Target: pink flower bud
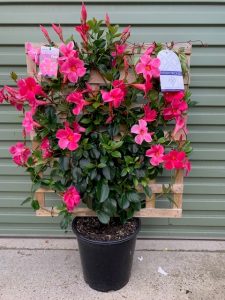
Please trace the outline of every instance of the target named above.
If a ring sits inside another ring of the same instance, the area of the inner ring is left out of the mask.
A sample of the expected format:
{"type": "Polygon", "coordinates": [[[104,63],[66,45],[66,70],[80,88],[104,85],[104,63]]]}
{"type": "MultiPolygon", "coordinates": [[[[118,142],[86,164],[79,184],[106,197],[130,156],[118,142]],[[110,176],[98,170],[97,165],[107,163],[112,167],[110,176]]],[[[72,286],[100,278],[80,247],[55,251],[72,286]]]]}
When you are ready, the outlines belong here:
{"type": "Polygon", "coordinates": [[[85,24],[87,19],[87,11],[84,3],[82,3],[81,14],[81,23],[85,24]]]}
{"type": "Polygon", "coordinates": [[[62,42],[63,40],[63,36],[62,29],[60,25],[60,23],[58,26],[54,24],[52,24],[52,27],[53,29],[59,37],[62,42]]]}
{"type": "Polygon", "coordinates": [[[49,43],[53,43],[52,42],[50,38],[47,30],[44,26],[40,25],[40,28],[45,37],[48,41],[49,43]]]}
{"type": "Polygon", "coordinates": [[[105,18],[105,23],[107,27],[110,26],[110,19],[108,13],[106,13],[105,18]]]}

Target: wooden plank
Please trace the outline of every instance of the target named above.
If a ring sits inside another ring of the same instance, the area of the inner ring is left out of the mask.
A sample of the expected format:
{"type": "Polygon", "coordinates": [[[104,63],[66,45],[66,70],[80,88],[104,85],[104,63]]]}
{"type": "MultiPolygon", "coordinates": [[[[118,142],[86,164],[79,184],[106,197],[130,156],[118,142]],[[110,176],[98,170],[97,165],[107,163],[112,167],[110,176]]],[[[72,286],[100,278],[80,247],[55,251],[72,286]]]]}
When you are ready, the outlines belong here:
{"type": "MultiPolygon", "coordinates": [[[[134,216],[146,218],[151,217],[173,218],[180,218],[182,215],[182,209],[169,209],[149,208],[144,208],[146,209],[142,209],[138,212],[136,212],[134,216]]],[[[59,211],[55,208],[47,207],[43,207],[36,211],[36,216],[43,217],[48,217],[50,216],[54,217],[58,216],[59,211]]],[[[87,208],[77,208],[71,213],[75,216],[96,216],[95,212],[87,208]]]]}
{"type": "MultiPolygon", "coordinates": [[[[188,66],[190,66],[190,55],[192,50],[192,46],[191,43],[177,43],[173,44],[171,43],[162,44],[164,49],[170,48],[176,51],[178,51],[183,50],[186,55],[186,61],[188,66]]],[[[129,44],[127,49],[128,55],[132,56],[137,53],[140,57],[149,47],[153,47],[156,45],[153,43],[136,43],[132,44],[129,44]]],[[[90,75],[89,83],[93,85],[100,84],[100,85],[104,85],[107,81],[103,78],[99,72],[93,71],[92,71],[90,75]]],[[[37,67],[30,57],[26,54],[27,70],[28,75],[32,77],[34,76],[38,76],[38,79],[41,79],[41,77],[37,75],[37,67]]],[[[128,74],[126,78],[127,82],[130,83],[135,82],[136,78],[133,70],[128,70],[128,74]]],[[[189,72],[185,75],[184,79],[184,83],[187,87],[190,83],[190,77],[189,72]]],[[[31,43],[32,47],[35,48],[40,48],[45,43],[31,43]]],[[[122,70],[120,73],[120,79],[122,79],[126,76],[122,70]]]]}
{"type": "MultiPolygon", "coordinates": [[[[152,189],[152,193],[156,193],[157,194],[163,193],[163,188],[163,184],[155,183],[149,183],[149,187],[152,189]]],[[[179,193],[177,194],[183,193],[183,184],[173,184],[171,187],[172,192],[175,193],[179,193]]],[[[41,193],[45,192],[49,193],[53,193],[56,191],[52,190],[43,188],[40,188],[36,190],[36,193],[41,193]]],[[[164,185],[166,188],[170,185],[168,184],[164,184],[164,185]]],[[[138,190],[140,191],[142,190],[139,186],[138,190]]]]}
{"type": "MultiPolygon", "coordinates": [[[[174,193],[173,197],[174,199],[173,207],[174,209],[177,208],[181,209],[182,208],[182,204],[183,194],[181,193],[174,193]]],[[[177,170],[176,172],[175,183],[178,184],[183,185],[183,170],[181,169],[182,170],[177,170]]]]}

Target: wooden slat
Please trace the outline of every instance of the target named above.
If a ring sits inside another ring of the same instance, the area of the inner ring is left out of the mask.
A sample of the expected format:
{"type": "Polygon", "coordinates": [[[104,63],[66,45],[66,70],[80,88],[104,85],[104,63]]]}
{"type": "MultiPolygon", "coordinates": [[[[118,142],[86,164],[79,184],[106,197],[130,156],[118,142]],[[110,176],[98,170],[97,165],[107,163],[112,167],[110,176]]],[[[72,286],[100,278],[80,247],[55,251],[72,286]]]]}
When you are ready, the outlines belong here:
{"type": "MultiPolygon", "coordinates": [[[[152,193],[158,194],[163,193],[163,185],[159,183],[150,183],[149,185],[150,189],[151,187],[152,193]]],[[[183,184],[173,184],[171,187],[172,192],[178,194],[183,193],[183,184]]],[[[42,188],[40,188],[36,190],[36,193],[51,193],[56,192],[53,190],[42,188]]],[[[169,185],[164,183],[165,187],[168,187],[169,185]]],[[[140,192],[140,187],[139,190],[140,192]]]]}
{"type": "MultiPolygon", "coordinates": [[[[136,212],[134,216],[139,217],[147,218],[151,217],[174,218],[180,218],[182,215],[182,209],[169,209],[149,208],[144,208],[146,209],[142,209],[138,212],[136,212]]],[[[47,207],[43,207],[36,211],[36,215],[40,217],[50,217],[48,216],[54,217],[58,216],[59,212],[60,211],[55,208],[47,207]]],[[[71,213],[75,216],[96,216],[96,214],[94,211],[87,208],[77,208],[71,213]]]]}

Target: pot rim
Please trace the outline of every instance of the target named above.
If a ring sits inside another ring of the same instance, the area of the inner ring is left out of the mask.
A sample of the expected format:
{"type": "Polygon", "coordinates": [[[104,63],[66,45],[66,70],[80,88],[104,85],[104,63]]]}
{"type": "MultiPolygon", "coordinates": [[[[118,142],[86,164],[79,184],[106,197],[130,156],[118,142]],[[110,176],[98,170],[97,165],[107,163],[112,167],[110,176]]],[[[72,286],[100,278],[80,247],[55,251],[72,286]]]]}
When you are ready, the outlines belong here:
{"type": "Polygon", "coordinates": [[[137,227],[135,231],[131,234],[130,235],[119,240],[107,240],[109,241],[94,240],[87,237],[85,237],[77,230],[76,225],[78,218],[86,218],[84,217],[78,216],[80,217],[75,217],[72,222],[72,229],[75,234],[77,236],[77,240],[78,238],[84,241],[86,241],[93,244],[109,245],[114,244],[120,244],[127,241],[132,239],[133,238],[139,233],[141,226],[141,222],[140,218],[136,217],[133,218],[137,220],[137,227]]]}

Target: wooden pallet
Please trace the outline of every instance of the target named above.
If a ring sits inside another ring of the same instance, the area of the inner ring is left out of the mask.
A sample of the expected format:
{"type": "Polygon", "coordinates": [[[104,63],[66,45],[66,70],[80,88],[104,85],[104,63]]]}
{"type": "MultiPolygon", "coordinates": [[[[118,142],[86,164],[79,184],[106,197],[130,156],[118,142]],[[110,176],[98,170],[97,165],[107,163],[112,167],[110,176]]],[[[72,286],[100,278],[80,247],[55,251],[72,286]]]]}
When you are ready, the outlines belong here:
{"type": "MultiPolygon", "coordinates": [[[[183,170],[177,170],[175,176],[174,184],[171,187],[171,192],[173,195],[173,204],[171,208],[156,208],[156,194],[163,194],[163,187],[168,187],[169,183],[164,185],[159,183],[154,182],[150,182],[149,185],[153,193],[151,198],[146,197],[146,203],[145,208],[141,209],[140,211],[136,212],[135,216],[140,217],[149,217],[172,218],[180,218],[182,215],[183,182],[183,170]]],[[[55,192],[52,190],[48,190],[43,188],[39,188],[35,193],[35,196],[39,203],[40,209],[36,211],[36,215],[42,217],[57,216],[59,212],[55,207],[46,207],[45,202],[45,194],[55,192]]],[[[192,47],[191,43],[178,43],[173,45],[173,49],[177,51],[182,49],[186,55],[186,62],[189,67],[190,65],[190,59],[192,47]]],[[[139,55],[145,51],[151,44],[146,44],[138,45],[133,46],[129,45],[130,59],[134,55],[139,55]]],[[[88,208],[79,207],[73,210],[73,214],[77,216],[96,216],[95,212],[88,208]]],[[[36,75],[36,64],[26,54],[27,69],[28,76],[32,76],[36,75]]],[[[90,84],[94,85],[105,84],[100,74],[93,72],[91,75],[89,82],[90,84]]],[[[190,83],[190,74],[189,70],[184,79],[185,88],[187,89],[190,83]]],[[[131,72],[127,78],[129,82],[133,82],[133,77],[131,72]]],[[[44,44],[39,44],[33,43],[32,46],[35,47],[39,47],[44,44]]],[[[176,139],[179,140],[182,134],[177,132],[176,139]]],[[[36,142],[33,142],[33,146],[36,147],[36,142]]],[[[163,47],[171,46],[167,44],[163,47]]],[[[121,74],[121,78],[123,78],[123,74],[121,74]]]]}

